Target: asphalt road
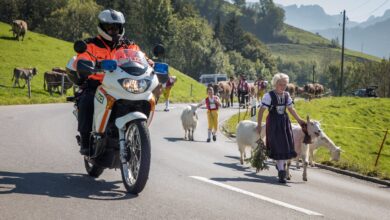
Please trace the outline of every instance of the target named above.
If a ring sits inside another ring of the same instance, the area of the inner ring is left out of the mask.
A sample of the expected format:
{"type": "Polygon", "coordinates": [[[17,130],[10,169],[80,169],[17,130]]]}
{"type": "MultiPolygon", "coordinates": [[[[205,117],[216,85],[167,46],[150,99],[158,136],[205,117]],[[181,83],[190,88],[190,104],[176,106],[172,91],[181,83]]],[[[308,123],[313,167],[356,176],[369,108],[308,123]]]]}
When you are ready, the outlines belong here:
{"type": "MultiPolygon", "coordinates": [[[[173,105],[171,112],[162,112],[162,106],[158,106],[154,120],[150,128],[152,147],[152,159],[150,176],[144,191],[137,196],[126,194],[122,184],[119,170],[107,170],[96,180],[86,175],[82,158],[79,154],[76,142],[76,120],[72,114],[72,104],[50,104],[46,105],[16,106],[0,106],[0,219],[165,219],[390,219],[390,188],[316,168],[308,168],[308,182],[302,181],[302,170],[292,170],[293,179],[285,185],[278,184],[276,176],[277,172],[273,166],[268,170],[256,174],[253,169],[239,164],[239,153],[235,142],[219,134],[216,142],[206,143],[206,114],[204,109],[199,110],[199,123],[194,142],[183,141],[184,132],[181,126],[180,115],[184,105],[173,105]]],[[[220,110],[220,120],[226,119],[238,109],[228,110],[220,110]]]]}

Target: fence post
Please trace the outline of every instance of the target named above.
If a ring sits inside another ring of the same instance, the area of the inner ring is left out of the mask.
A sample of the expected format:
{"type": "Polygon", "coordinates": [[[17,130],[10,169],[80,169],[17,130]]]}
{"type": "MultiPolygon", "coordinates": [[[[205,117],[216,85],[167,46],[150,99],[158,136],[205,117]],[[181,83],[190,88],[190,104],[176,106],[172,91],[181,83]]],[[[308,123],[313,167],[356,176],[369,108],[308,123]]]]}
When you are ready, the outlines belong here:
{"type": "Polygon", "coordinates": [[[64,73],[60,74],[62,75],[61,80],[61,96],[63,96],[64,92],[64,80],[65,74],[64,73]]]}
{"type": "Polygon", "coordinates": [[[28,92],[28,97],[31,98],[31,84],[30,81],[31,83],[31,78],[29,77],[27,78],[28,92]]]}
{"type": "Polygon", "coordinates": [[[379,158],[381,154],[382,149],[388,133],[388,129],[387,128],[384,138],[380,147],[380,149],[377,156],[375,164],[375,168],[377,166],[379,158]]]}
{"type": "Polygon", "coordinates": [[[192,97],[193,89],[193,84],[191,82],[190,89],[190,97],[192,97]]]}

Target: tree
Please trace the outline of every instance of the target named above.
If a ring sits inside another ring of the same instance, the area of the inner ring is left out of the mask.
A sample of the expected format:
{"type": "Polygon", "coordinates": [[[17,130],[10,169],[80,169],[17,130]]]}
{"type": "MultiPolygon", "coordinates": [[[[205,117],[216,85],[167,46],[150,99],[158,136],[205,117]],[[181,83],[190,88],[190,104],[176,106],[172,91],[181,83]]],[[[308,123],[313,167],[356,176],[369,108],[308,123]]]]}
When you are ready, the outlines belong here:
{"type": "Polygon", "coordinates": [[[66,6],[62,8],[58,9],[51,13],[49,18],[45,20],[40,29],[45,33],[52,36],[69,41],[73,41],[95,35],[96,31],[98,13],[102,10],[101,6],[97,5],[94,0],[69,0],[66,6]]]}
{"type": "Polygon", "coordinates": [[[245,7],[246,3],[246,0],[234,0],[233,3],[234,1],[234,5],[239,6],[237,7],[241,8],[245,7]]]}
{"type": "Polygon", "coordinates": [[[252,34],[251,34],[247,32],[243,35],[243,39],[245,43],[243,48],[239,49],[241,53],[244,58],[249,59],[253,62],[255,62],[259,61],[264,64],[265,68],[267,68],[272,73],[276,71],[276,67],[275,62],[271,55],[271,52],[265,44],[264,44],[259,40],[252,34]]]}
{"type": "Polygon", "coordinates": [[[215,23],[214,28],[214,38],[217,39],[221,40],[223,36],[223,27],[221,23],[221,18],[220,14],[217,14],[215,23]]]}
{"type": "Polygon", "coordinates": [[[222,41],[224,46],[226,47],[227,51],[236,50],[238,51],[244,46],[245,42],[243,38],[244,32],[242,28],[240,27],[239,20],[238,16],[234,13],[233,13],[229,21],[224,25],[223,32],[223,36],[224,36],[222,41]]]}
{"type": "Polygon", "coordinates": [[[272,41],[277,34],[283,29],[284,23],[284,11],[283,9],[276,6],[275,5],[272,0],[260,0],[261,6],[261,11],[259,14],[259,21],[256,26],[257,33],[256,34],[258,37],[259,35],[261,39],[266,42],[272,42],[272,41]]]}
{"type": "Polygon", "coordinates": [[[170,4],[170,0],[145,0],[143,10],[144,10],[143,15],[143,23],[145,30],[142,37],[144,38],[145,46],[148,50],[146,51],[151,51],[153,45],[166,42],[164,41],[172,35],[169,28],[170,23],[170,19],[172,19],[172,8],[170,4]]]}

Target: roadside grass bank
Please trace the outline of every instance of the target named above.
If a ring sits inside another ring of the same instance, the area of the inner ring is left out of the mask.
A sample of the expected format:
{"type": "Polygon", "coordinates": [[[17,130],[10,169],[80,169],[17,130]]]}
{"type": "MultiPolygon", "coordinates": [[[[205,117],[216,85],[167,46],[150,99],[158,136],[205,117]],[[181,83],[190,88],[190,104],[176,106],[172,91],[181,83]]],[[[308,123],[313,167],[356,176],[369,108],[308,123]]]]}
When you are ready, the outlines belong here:
{"type": "MultiPolygon", "coordinates": [[[[311,119],[320,120],[324,132],[334,141],[336,145],[341,147],[344,151],[339,162],[330,161],[330,155],[328,149],[320,148],[315,155],[315,161],[322,164],[336,167],[342,169],[356,172],[364,175],[390,180],[390,133],[384,142],[383,148],[376,167],[375,164],[379,150],[385,135],[385,131],[390,128],[390,99],[376,98],[330,97],[329,98],[315,99],[309,102],[303,101],[296,102],[295,107],[302,118],[309,114],[311,119]]],[[[231,134],[235,134],[236,127],[238,120],[238,113],[225,122],[224,126],[227,132],[231,134]]],[[[241,120],[243,120],[243,114],[241,114],[241,120]]],[[[264,121],[267,114],[264,115],[264,121]]],[[[248,114],[246,119],[249,119],[248,114]]]]}

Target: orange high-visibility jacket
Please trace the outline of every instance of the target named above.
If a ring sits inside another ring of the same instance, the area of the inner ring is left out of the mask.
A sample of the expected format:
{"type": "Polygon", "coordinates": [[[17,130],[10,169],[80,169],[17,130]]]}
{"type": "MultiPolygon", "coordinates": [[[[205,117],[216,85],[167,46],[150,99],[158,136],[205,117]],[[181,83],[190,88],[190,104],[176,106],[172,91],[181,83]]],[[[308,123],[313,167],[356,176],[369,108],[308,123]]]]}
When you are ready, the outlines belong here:
{"type": "MultiPolygon", "coordinates": [[[[97,57],[98,62],[99,61],[107,59],[114,59],[114,56],[117,50],[126,49],[131,49],[136,51],[140,51],[140,50],[139,46],[133,43],[129,44],[124,44],[120,45],[113,49],[110,48],[99,35],[96,37],[85,40],[87,44],[87,48],[86,52],[78,54],[75,62],[74,63],[75,67],[77,64],[78,60],[87,60],[91,61],[95,63],[96,59],[89,54],[91,54],[97,57]]],[[[95,73],[97,74],[92,74],[88,76],[88,79],[98,80],[102,82],[104,77],[104,73],[95,73]]]]}

